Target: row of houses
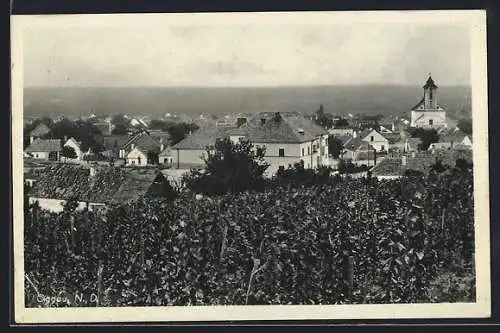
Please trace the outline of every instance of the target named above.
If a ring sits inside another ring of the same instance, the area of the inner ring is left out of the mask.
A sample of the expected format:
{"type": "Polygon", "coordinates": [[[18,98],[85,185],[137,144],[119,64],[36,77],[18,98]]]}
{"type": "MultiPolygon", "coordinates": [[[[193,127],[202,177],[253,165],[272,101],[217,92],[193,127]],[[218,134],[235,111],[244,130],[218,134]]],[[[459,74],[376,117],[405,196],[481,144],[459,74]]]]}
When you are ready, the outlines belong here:
{"type": "MultiPolygon", "coordinates": [[[[159,131],[149,131],[141,130],[132,135],[111,135],[103,136],[101,143],[104,149],[101,155],[110,160],[114,160],[118,159],[123,160],[125,165],[145,166],[151,164],[164,164],[171,165],[171,156],[168,148],[169,134],[159,131]]],[[[54,139],[42,139],[41,137],[48,133],[46,126],[41,124],[30,133],[30,145],[24,150],[24,156],[30,159],[72,162],[84,161],[86,156],[94,155],[90,149],[84,149],[82,143],[74,138],[54,139]],[[75,153],[75,157],[66,157],[61,155],[64,147],[71,147],[75,153]]]]}
{"type": "Polygon", "coordinates": [[[315,168],[328,163],[328,132],[313,122],[301,116],[285,114],[276,112],[266,114],[262,113],[246,120],[238,127],[226,127],[206,126],[202,127],[171,148],[173,167],[180,169],[203,166],[207,147],[213,147],[217,140],[226,138],[236,143],[242,140],[249,140],[256,147],[265,148],[265,160],[269,163],[269,167],[266,171],[267,174],[273,174],[280,168],[285,168],[298,162],[303,162],[306,168],[315,168]]]}
{"type": "MultiPolygon", "coordinates": [[[[342,159],[349,160],[357,164],[364,164],[369,165],[369,160],[374,161],[377,155],[382,156],[392,151],[396,151],[409,153],[423,150],[421,138],[410,137],[404,130],[398,133],[382,133],[374,129],[368,129],[359,133],[353,132],[353,135],[348,135],[336,136],[342,143],[344,149],[341,156],[342,159]]],[[[442,131],[438,141],[430,144],[427,150],[431,151],[435,150],[450,149],[472,149],[472,137],[468,135],[457,128],[446,131],[442,131]]]]}

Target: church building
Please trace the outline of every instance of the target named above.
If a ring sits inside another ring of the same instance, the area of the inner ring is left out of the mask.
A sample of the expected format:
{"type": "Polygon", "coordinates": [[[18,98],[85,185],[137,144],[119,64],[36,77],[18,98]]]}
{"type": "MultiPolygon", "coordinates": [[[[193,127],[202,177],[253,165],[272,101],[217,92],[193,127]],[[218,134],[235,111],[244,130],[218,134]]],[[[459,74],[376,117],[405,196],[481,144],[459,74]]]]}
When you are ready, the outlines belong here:
{"type": "Polygon", "coordinates": [[[410,125],[411,127],[428,128],[432,128],[436,129],[446,127],[446,111],[441,107],[439,105],[437,101],[437,87],[429,73],[429,77],[425,85],[423,86],[424,94],[420,102],[416,106],[411,109],[411,120],[410,125]]]}

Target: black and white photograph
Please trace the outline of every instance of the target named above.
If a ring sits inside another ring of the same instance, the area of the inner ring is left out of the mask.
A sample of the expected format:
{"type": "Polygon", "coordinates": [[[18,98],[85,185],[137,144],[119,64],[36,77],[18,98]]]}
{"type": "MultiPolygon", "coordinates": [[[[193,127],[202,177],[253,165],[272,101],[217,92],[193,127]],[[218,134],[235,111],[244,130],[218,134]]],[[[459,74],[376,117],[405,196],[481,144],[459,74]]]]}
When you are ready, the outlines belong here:
{"type": "Polygon", "coordinates": [[[489,317],[490,313],[490,271],[486,17],[485,11],[433,11],[151,14],[12,16],[12,152],[14,195],[15,319],[21,323],[168,321],[423,318],[489,317]]]}

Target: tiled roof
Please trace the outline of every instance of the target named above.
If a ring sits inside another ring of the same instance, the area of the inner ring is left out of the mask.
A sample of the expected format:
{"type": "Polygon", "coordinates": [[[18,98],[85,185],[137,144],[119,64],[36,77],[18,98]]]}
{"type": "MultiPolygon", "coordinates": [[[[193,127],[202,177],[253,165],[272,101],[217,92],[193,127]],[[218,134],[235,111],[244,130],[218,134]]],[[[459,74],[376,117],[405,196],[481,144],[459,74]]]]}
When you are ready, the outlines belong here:
{"type": "Polygon", "coordinates": [[[232,135],[241,135],[247,137],[251,142],[264,143],[298,143],[310,141],[321,135],[327,133],[324,129],[317,125],[312,121],[300,116],[283,116],[278,113],[269,118],[262,124],[259,117],[256,117],[231,132],[232,135]]]}
{"type": "Polygon", "coordinates": [[[129,141],[131,137],[127,135],[112,135],[108,136],[104,136],[103,139],[103,146],[104,146],[106,150],[120,149],[129,141]]]}
{"type": "Polygon", "coordinates": [[[36,139],[34,142],[25,149],[25,152],[54,152],[61,151],[61,140],[59,139],[36,139]]]}
{"type": "Polygon", "coordinates": [[[415,170],[425,173],[429,172],[430,168],[437,160],[441,160],[444,165],[455,166],[456,160],[460,158],[468,161],[472,161],[472,152],[469,150],[444,150],[442,151],[438,151],[434,154],[424,153],[415,154],[415,158],[410,155],[406,155],[406,165],[402,166],[402,156],[389,156],[385,158],[372,168],[372,174],[376,176],[399,176],[403,175],[405,170],[415,170]]]}
{"type": "Polygon", "coordinates": [[[133,145],[139,149],[144,152],[152,151],[160,153],[160,143],[154,138],[146,132],[140,132],[130,138],[124,146],[124,149],[131,150],[133,145]]]}
{"type": "Polygon", "coordinates": [[[97,172],[95,176],[89,178],[90,172],[88,167],[66,164],[57,164],[49,166],[43,170],[42,174],[35,185],[30,192],[30,196],[38,198],[45,198],[66,200],[72,198],[76,198],[82,201],[87,201],[97,203],[106,203],[123,202],[134,199],[146,193],[157,176],[157,170],[146,168],[138,168],[96,167],[97,172]]]}
{"type": "Polygon", "coordinates": [[[44,135],[50,132],[50,130],[45,124],[41,123],[31,131],[29,135],[35,137],[39,137],[44,135]]]}
{"type": "Polygon", "coordinates": [[[211,146],[215,145],[217,139],[225,138],[229,136],[226,129],[222,128],[217,128],[216,126],[206,125],[201,127],[191,134],[186,136],[183,140],[179,142],[171,148],[178,149],[192,149],[205,150],[207,146],[211,146]]]}

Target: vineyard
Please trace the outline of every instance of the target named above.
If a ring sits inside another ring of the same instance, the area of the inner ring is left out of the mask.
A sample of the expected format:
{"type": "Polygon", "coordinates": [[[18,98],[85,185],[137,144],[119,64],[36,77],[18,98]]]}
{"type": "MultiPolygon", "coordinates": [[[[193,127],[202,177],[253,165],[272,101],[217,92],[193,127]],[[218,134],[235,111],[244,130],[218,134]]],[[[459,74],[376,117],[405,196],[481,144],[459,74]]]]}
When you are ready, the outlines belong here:
{"type": "Polygon", "coordinates": [[[27,307],[58,306],[74,306],[74,293],[97,294],[96,301],[77,305],[85,306],[209,305],[395,303],[475,301],[474,259],[473,178],[471,172],[452,169],[444,173],[430,175],[418,180],[406,177],[396,180],[356,179],[333,179],[320,185],[292,188],[280,186],[260,192],[247,192],[210,197],[183,195],[174,202],[146,199],[130,204],[112,207],[99,215],[89,212],[76,213],[70,208],[59,214],[44,212],[35,206],[25,207],[25,301],[27,307]],[[39,295],[49,296],[43,303],[39,295]]]}

